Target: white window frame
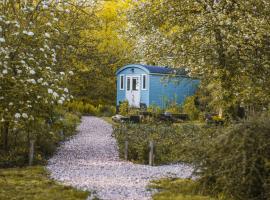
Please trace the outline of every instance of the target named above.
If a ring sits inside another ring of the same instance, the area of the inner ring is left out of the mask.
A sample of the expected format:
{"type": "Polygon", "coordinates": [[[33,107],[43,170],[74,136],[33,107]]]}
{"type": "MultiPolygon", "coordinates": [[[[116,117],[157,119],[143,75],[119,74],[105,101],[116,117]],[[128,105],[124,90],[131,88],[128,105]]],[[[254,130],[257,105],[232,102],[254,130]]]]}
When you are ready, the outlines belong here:
{"type": "Polygon", "coordinates": [[[142,74],[142,82],[141,86],[142,90],[147,90],[148,88],[148,84],[149,86],[148,82],[148,78],[147,74],[142,74]],[[144,79],[145,76],[145,89],[143,84],[144,83],[143,79],[144,79]]]}
{"type": "Polygon", "coordinates": [[[120,75],[120,82],[119,80],[120,84],[119,82],[119,88],[120,90],[124,90],[125,88],[125,86],[124,75],[120,75]],[[123,80],[123,85],[122,83],[123,80]]]}

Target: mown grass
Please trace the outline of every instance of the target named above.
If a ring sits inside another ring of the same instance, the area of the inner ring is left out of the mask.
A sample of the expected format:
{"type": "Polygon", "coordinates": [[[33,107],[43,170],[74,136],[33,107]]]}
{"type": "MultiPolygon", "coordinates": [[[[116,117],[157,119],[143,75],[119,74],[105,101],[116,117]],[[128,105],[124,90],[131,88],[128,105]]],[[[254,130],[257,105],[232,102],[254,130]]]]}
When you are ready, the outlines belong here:
{"type": "Polygon", "coordinates": [[[215,198],[208,196],[207,196],[200,194],[199,189],[197,182],[192,180],[186,179],[160,179],[162,180],[157,180],[152,182],[150,186],[150,188],[156,189],[160,192],[154,194],[153,196],[153,200],[221,200],[221,198],[215,198]]]}
{"type": "Polygon", "coordinates": [[[15,168],[4,169],[0,169],[0,200],[85,200],[89,194],[89,192],[82,191],[75,189],[71,187],[62,185],[48,178],[48,174],[44,168],[45,167],[37,166],[38,167],[15,168]]]}

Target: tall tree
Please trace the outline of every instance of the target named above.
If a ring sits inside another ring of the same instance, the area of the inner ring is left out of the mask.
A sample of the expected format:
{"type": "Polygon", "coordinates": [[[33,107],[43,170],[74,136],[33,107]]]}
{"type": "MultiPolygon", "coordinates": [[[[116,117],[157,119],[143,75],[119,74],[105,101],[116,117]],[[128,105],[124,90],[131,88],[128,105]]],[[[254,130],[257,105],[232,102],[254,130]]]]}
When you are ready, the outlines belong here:
{"type": "Polygon", "coordinates": [[[269,105],[270,97],[269,77],[270,73],[270,60],[269,35],[270,27],[269,23],[270,19],[270,2],[262,0],[239,1],[231,0],[146,0],[135,3],[131,18],[137,29],[139,29],[145,44],[151,43],[150,50],[146,51],[147,55],[143,57],[156,63],[167,63],[172,64],[176,67],[189,66],[192,75],[200,76],[202,85],[208,90],[208,94],[212,95],[212,107],[217,107],[221,106],[228,111],[235,105],[242,104],[263,109],[269,105]]]}

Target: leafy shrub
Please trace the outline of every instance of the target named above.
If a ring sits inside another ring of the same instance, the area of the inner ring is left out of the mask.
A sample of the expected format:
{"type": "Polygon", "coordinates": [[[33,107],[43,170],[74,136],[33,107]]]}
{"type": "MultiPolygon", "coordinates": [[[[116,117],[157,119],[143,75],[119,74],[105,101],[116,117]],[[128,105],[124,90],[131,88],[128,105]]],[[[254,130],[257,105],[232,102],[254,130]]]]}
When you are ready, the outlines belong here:
{"type": "Polygon", "coordinates": [[[201,161],[199,166],[200,172],[199,174],[201,183],[212,193],[218,193],[222,192],[232,199],[241,200],[263,200],[270,199],[270,120],[269,115],[265,117],[257,117],[237,124],[233,124],[228,127],[221,130],[219,136],[209,143],[209,148],[206,148],[205,155],[201,157],[201,161]]]}
{"type": "MultiPolygon", "coordinates": [[[[75,133],[75,129],[77,124],[80,120],[78,115],[73,113],[67,112],[65,110],[57,108],[52,111],[50,120],[47,121],[43,119],[35,119],[35,122],[28,121],[27,127],[22,126],[18,126],[18,128],[9,130],[9,150],[0,150],[0,167],[6,167],[23,166],[27,164],[28,162],[29,144],[30,140],[35,140],[34,146],[35,150],[34,157],[34,164],[44,164],[47,158],[51,156],[55,151],[60,141],[61,141],[75,133]]],[[[0,134],[0,142],[2,142],[2,134],[0,134]]]]}
{"type": "Polygon", "coordinates": [[[191,97],[187,97],[184,102],[183,107],[183,112],[189,115],[190,119],[193,120],[198,120],[199,118],[200,112],[198,108],[196,107],[195,102],[195,96],[189,96],[191,97]]]}
{"type": "Polygon", "coordinates": [[[99,105],[98,107],[98,111],[99,115],[106,116],[104,117],[109,117],[115,115],[116,111],[116,110],[115,106],[105,105],[99,105]]]}
{"type": "Polygon", "coordinates": [[[170,104],[168,108],[167,107],[166,112],[169,112],[173,114],[177,114],[182,113],[183,109],[182,109],[181,105],[178,104],[174,102],[175,103],[170,104]]]}
{"type": "Polygon", "coordinates": [[[185,161],[186,162],[193,162],[194,157],[202,154],[198,150],[194,151],[192,148],[191,143],[195,144],[201,142],[203,135],[196,137],[194,135],[200,133],[201,126],[190,123],[185,124],[178,125],[164,124],[127,124],[119,126],[114,128],[114,134],[117,140],[121,157],[124,157],[124,148],[125,140],[129,140],[129,148],[128,152],[129,156],[129,159],[139,163],[148,163],[148,154],[149,150],[148,147],[150,140],[154,141],[155,145],[155,164],[161,164],[168,163],[185,161]]]}
{"type": "Polygon", "coordinates": [[[74,112],[78,112],[85,115],[103,116],[113,116],[116,112],[115,106],[107,105],[103,105],[99,104],[98,106],[95,106],[89,103],[84,103],[80,101],[74,101],[72,102],[67,104],[68,109],[74,112]]]}
{"type": "Polygon", "coordinates": [[[119,107],[119,114],[125,116],[127,116],[129,111],[129,105],[128,101],[125,101],[121,102],[121,103],[119,107]]]}

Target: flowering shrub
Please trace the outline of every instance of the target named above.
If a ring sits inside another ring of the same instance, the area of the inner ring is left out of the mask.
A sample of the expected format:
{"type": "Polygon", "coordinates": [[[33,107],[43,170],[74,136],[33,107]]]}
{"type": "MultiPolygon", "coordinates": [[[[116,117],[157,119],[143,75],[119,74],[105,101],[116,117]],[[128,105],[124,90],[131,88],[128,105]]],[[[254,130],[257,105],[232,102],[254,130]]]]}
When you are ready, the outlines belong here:
{"type": "MultiPolygon", "coordinates": [[[[66,12],[65,3],[60,3],[57,1],[49,1],[43,0],[39,1],[1,1],[0,4],[0,92],[0,129],[1,155],[11,161],[14,157],[8,158],[14,151],[17,152],[17,156],[22,155],[21,160],[27,160],[28,148],[30,140],[35,140],[37,148],[42,152],[42,142],[39,143],[41,136],[49,140],[48,145],[55,146],[58,140],[56,136],[59,132],[61,128],[54,125],[64,116],[58,113],[57,109],[72,98],[67,87],[67,81],[72,76],[73,72],[68,69],[64,69],[59,61],[59,55],[64,56],[63,51],[68,48],[58,42],[65,32],[64,28],[60,29],[58,28],[61,23],[58,16],[66,12]]],[[[43,144],[47,143],[44,139],[43,144]]],[[[47,154],[43,151],[44,155],[47,154]]]]}

